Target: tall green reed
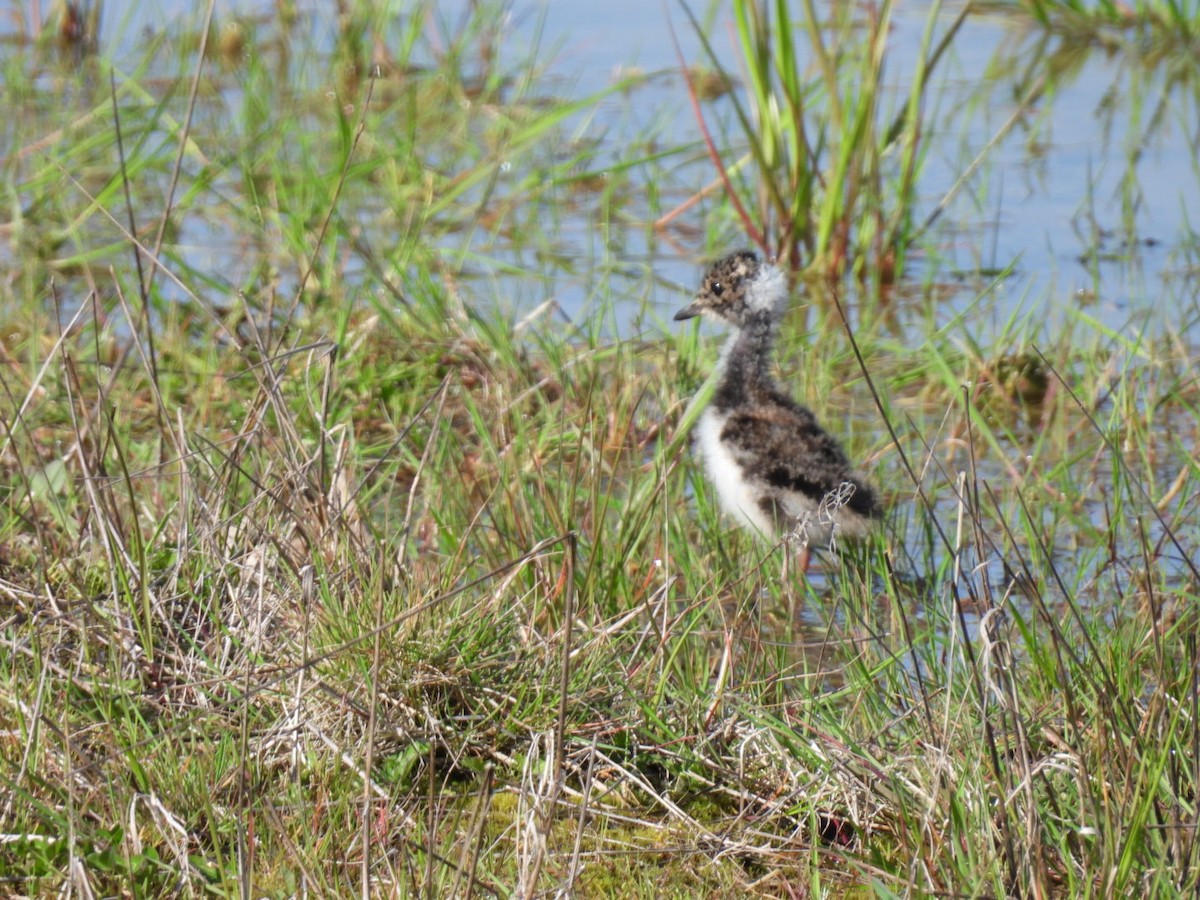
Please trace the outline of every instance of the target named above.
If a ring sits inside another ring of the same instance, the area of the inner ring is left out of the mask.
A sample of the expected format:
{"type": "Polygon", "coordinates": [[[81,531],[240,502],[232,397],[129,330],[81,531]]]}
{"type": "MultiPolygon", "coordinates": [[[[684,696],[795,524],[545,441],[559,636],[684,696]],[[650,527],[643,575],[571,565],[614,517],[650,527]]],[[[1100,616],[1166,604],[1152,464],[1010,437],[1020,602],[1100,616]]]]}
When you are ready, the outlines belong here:
{"type": "MultiPolygon", "coordinates": [[[[929,100],[929,76],[966,17],[964,8],[935,42],[941,4],[934,3],[928,14],[916,63],[907,78],[907,92],[890,99],[886,73],[893,9],[890,1],[861,7],[834,3],[822,19],[811,0],[805,0],[797,26],[787,0],[734,0],[735,40],[743,69],[744,91],[729,94],[742,148],[731,162],[718,146],[700,109],[694,76],[688,75],[689,90],[711,157],[748,236],[756,245],[796,267],[808,259],[815,272],[832,278],[850,272],[886,283],[893,282],[918,231],[913,226],[916,182],[924,159],[924,109],[929,100]]],[[[686,4],[683,9],[699,37],[709,62],[724,74],[714,44],[686,4]]]]}

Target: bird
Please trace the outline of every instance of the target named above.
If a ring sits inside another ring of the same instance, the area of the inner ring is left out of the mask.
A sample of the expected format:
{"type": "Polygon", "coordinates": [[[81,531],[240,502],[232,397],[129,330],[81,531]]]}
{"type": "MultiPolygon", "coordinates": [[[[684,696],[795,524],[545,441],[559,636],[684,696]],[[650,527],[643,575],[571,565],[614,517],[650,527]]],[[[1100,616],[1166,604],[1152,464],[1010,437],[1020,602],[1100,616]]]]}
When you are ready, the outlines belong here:
{"type": "Polygon", "coordinates": [[[813,412],[793,399],[771,375],[777,321],[788,295],[786,274],[775,264],[761,261],[753,250],[738,250],[710,266],[693,301],[674,315],[676,322],[703,316],[728,326],[731,332],[720,354],[715,392],[696,423],[695,445],[724,512],[748,530],[767,540],[794,539],[802,548],[801,572],[807,570],[810,548],[830,548],[837,537],[864,538],[884,513],[876,489],[854,469],[840,443],[821,426],[813,412]]]}

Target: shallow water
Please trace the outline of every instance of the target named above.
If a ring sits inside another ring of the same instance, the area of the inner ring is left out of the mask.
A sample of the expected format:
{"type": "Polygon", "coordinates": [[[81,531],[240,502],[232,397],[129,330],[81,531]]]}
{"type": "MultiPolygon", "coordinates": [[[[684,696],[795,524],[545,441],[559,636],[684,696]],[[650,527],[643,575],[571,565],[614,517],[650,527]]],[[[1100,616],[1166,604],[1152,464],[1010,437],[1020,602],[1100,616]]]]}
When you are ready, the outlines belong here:
{"type": "MultiPolygon", "coordinates": [[[[938,325],[970,309],[974,336],[984,346],[1013,316],[1032,310],[1051,334],[1073,309],[1082,308],[1103,326],[1119,331],[1139,324],[1177,329],[1184,311],[1196,309],[1196,248],[1188,211],[1200,209],[1200,174],[1195,163],[1199,117],[1193,66],[1169,55],[1155,62],[1153,46],[1132,40],[1125,53],[1045,33],[1027,21],[999,15],[976,15],[967,21],[933,80],[929,159],[920,181],[921,220],[930,215],[980,153],[985,159],[952,198],[910,267],[909,279],[961,287],[940,293],[935,318],[938,325]],[[981,316],[975,300],[994,272],[1012,270],[996,287],[981,316]],[[984,149],[1013,116],[1018,123],[989,150],[984,149]],[[1024,107],[1016,99],[1028,91],[1040,98],[1024,107]]],[[[656,73],[677,68],[672,28],[689,63],[703,60],[693,34],[677,7],[622,1],[602,13],[579,4],[547,4],[542,45],[562,47],[556,70],[588,89],[633,66],[656,73]]],[[[701,139],[680,77],[656,79],[631,95],[607,100],[595,128],[619,149],[621,129],[634,136],[656,122],[670,141],[693,146],[701,139]]],[[[632,234],[623,252],[635,267],[650,266],[666,283],[653,296],[665,317],[696,280],[696,247],[647,246],[632,234]]],[[[928,13],[928,3],[898,4],[889,50],[894,103],[903,103],[928,13]]],[[[730,16],[717,13],[711,33],[713,47],[735,68],[730,16]]],[[[572,314],[586,314],[585,291],[564,282],[557,296],[572,314]]],[[[687,170],[696,189],[714,177],[709,162],[698,154],[687,170]]],[[[630,321],[640,300],[639,279],[630,284],[630,321]]],[[[957,8],[944,10],[940,23],[944,31],[957,8]]],[[[722,100],[707,109],[720,120],[722,100]]]]}
{"type": "MultiPolygon", "coordinates": [[[[958,34],[929,91],[928,159],[920,182],[918,222],[930,216],[1008,119],[1017,120],[952,198],[909,263],[911,336],[966,312],[974,338],[985,345],[1014,317],[1032,310],[1050,334],[1080,307],[1107,329],[1174,326],[1196,308],[1196,243],[1187,214],[1200,208],[1200,174],[1195,163],[1198,132],[1195,63],[1175,53],[1155,61],[1154,47],[1120,34],[1126,46],[1115,49],[1048,34],[1022,18],[975,14],[958,34]],[[1039,99],[1022,109],[1016,99],[1040,82],[1039,99]],[[987,291],[995,272],[1011,272],[987,291]],[[937,284],[936,299],[920,286],[937,284]]],[[[520,314],[552,298],[575,321],[597,314],[591,297],[613,295],[616,308],[604,327],[625,336],[657,333],[663,324],[643,319],[648,310],[666,320],[696,281],[700,255],[728,248],[703,245],[712,203],[701,203],[678,221],[680,225],[654,236],[643,223],[713,180],[678,64],[704,62],[699,42],[678,5],[619,0],[608,4],[511,4],[502,19],[499,53],[517,61],[532,53],[546,62],[544,90],[585,97],[633,70],[654,75],[628,92],[616,92],[573,120],[565,132],[576,142],[600,142],[589,169],[603,191],[604,167],[645,152],[647,142],[691,149],[661,166],[636,167],[621,216],[598,223],[595,202],[578,202],[568,190],[552,192],[542,201],[556,206],[552,258],[530,266],[522,249],[483,229],[442,240],[447,257],[464,261],[478,300],[520,314]],[[647,177],[663,192],[656,210],[643,203],[647,177]]],[[[155,3],[107,4],[99,45],[121,71],[134,70],[156,38],[196,29],[200,13],[181,18],[155,3]]],[[[222,227],[190,216],[177,238],[191,264],[199,271],[252,269],[254,248],[228,238],[222,227]]],[[[916,3],[897,5],[889,48],[887,103],[902,104],[930,7],[916,3]]],[[[293,38],[311,41],[311,52],[329,53],[338,24],[327,3],[301,3],[293,38]]],[[[221,3],[217,19],[263,23],[258,41],[278,40],[273,2],[221,3]]],[[[712,47],[736,71],[731,16],[722,10],[709,15],[712,47]]],[[[237,81],[229,78],[221,97],[201,99],[199,116],[241,115],[237,81]]],[[[430,29],[453,32],[469,16],[466,2],[444,2],[429,14],[430,29]]],[[[191,70],[167,44],[152,65],[168,76],[191,70]]],[[[727,100],[704,106],[713,124],[729,115],[727,100]]],[[[386,246],[386,234],[370,234],[371,216],[364,215],[366,239],[386,246]]],[[[294,66],[296,78],[311,77],[322,68],[294,66]]],[[[517,183],[525,174],[516,166],[500,175],[517,183]]],[[[957,8],[941,14],[943,31],[957,8]]]]}

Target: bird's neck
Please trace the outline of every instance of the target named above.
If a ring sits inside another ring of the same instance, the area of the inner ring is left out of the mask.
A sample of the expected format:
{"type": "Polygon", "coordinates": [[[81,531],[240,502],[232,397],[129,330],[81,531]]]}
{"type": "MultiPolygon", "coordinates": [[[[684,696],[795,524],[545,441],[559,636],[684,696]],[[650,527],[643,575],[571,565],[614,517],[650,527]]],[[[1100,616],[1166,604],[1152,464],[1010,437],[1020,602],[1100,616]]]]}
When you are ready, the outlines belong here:
{"type": "Polygon", "coordinates": [[[771,358],[775,340],[775,329],[772,317],[768,312],[751,314],[743,327],[731,334],[722,350],[719,363],[720,379],[714,401],[718,408],[727,409],[741,404],[752,398],[757,393],[774,389],[774,382],[770,372],[771,358]]]}

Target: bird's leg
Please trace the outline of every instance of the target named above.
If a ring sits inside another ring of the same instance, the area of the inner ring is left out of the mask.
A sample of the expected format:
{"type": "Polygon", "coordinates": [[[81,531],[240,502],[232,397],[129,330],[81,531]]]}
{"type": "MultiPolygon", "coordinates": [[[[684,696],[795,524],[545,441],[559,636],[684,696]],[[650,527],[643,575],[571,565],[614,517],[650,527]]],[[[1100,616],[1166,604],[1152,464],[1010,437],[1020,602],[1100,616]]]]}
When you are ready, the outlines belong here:
{"type": "Polygon", "coordinates": [[[798,554],[799,566],[799,571],[802,577],[807,577],[811,562],[811,554],[809,545],[806,541],[801,547],[798,554]]]}
{"type": "Polygon", "coordinates": [[[790,577],[792,549],[789,541],[785,539],[782,549],[781,582],[786,595],[787,603],[787,614],[786,637],[790,641],[792,637],[792,630],[795,624],[798,595],[790,577]]]}
{"type": "Polygon", "coordinates": [[[811,554],[807,540],[800,544],[799,548],[794,550],[790,545],[792,541],[786,541],[783,554],[781,577],[787,597],[789,627],[794,624],[799,598],[798,585],[793,583],[791,578],[792,558],[794,552],[797,560],[797,571],[800,581],[806,581],[811,561],[811,554]]]}

